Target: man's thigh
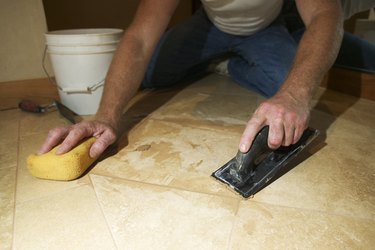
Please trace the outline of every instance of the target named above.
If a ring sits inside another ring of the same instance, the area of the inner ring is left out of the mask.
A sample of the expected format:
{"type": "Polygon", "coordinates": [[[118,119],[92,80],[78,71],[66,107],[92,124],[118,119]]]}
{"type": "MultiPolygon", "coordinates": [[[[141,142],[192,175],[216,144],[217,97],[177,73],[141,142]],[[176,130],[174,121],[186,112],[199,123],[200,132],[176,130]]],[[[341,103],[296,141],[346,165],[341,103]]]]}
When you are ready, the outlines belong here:
{"type": "Polygon", "coordinates": [[[160,41],[152,57],[143,82],[143,87],[164,87],[172,85],[186,78],[201,74],[205,69],[208,62],[214,58],[226,53],[232,36],[219,31],[208,19],[203,10],[199,10],[189,19],[166,32],[160,41]]]}
{"type": "Polygon", "coordinates": [[[295,41],[284,26],[280,24],[275,24],[255,34],[243,39],[238,43],[234,49],[234,52],[238,55],[229,62],[229,72],[231,77],[240,84],[247,88],[255,90],[268,97],[275,94],[285,80],[291,68],[297,49],[297,45],[295,41]]]}

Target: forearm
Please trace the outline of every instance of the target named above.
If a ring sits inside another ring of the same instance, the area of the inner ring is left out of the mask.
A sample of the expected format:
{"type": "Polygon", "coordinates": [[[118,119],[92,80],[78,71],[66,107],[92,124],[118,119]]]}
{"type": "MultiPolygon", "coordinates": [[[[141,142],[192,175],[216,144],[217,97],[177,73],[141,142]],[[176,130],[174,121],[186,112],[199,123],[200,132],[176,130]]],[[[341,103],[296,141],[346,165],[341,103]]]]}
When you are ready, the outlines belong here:
{"type": "Polygon", "coordinates": [[[171,17],[179,2],[178,0],[165,0],[158,2],[151,0],[141,0],[132,23],[126,30],[117,50],[107,75],[103,94],[99,109],[95,118],[108,124],[116,129],[124,108],[137,91],[144,77],[146,69],[152,54],[158,42],[165,30],[171,17]]]}
{"type": "Polygon", "coordinates": [[[326,73],[333,64],[339,50],[343,33],[341,12],[323,11],[311,19],[301,40],[298,48],[292,68],[285,82],[280,91],[282,93],[292,93],[292,96],[298,100],[307,100],[311,99],[315,89],[321,82],[326,73]]]}
{"type": "Polygon", "coordinates": [[[123,112],[125,106],[135,94],[139,88],[150,57],[144,53],[142,42],[139,41],[130,34],[125,34],[119,45],[119,47],[115,55],[110,68],[108,72],[102,98],[99,109],[95,117],[100,120],[104,120],[108,122],[113,126],[117,124],[123,112]]]}

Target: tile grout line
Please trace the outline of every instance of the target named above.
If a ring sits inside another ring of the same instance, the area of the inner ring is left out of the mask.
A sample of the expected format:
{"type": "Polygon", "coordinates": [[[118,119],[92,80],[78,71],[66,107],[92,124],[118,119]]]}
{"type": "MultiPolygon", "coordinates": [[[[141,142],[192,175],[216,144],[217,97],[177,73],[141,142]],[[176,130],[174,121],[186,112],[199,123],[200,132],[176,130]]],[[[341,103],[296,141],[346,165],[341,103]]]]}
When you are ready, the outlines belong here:
{"type": "Polygon", "coordinates": [[[200,194],[232,199],[237,201],[240,203],[243,201],[253,202],[255,203],[277,207],[291,209],[298,209],[307,211],[320,214],[323,215],[340,216],[353,219],[364,220],[371,220],[375,221],[375,219],[368,218],[362,217],[356,217],[351,215],[340,213],[335,213],[327,211],[320,210],[309,208],[298,207],[294,207],[282,205],[266,202],[259,201],[252,199],[245,199],[241,197],[233,197],[228,195],[224,195],[212,193],[203,192],[192,190],[182,189],[184,188],[173,186],[168,186],[160,184],[134,180],[118,177],[102,174],[94,173],[96,174],[91,174],[93,175],[120,180],[134,183],[138,183],[152,186],[156,186],[164,188],[177,190],[200,194]]]}
{"type": "MultiPolygon", "coordinates": [[[[164,118],[152,117],[152,116],[148,118],[150,119],[149,120],[159,121],[158,122],[170,123],[181,126],[182,127],[187,127],[193,129],[199,129],[207,131],[216,132],[222,132],[224,131],[223,130],[216,128],[208,128],[204,126],[198,125],[183,124],[177,119],[179,118],[164,118]]],[[[196,119],[198,120],[191,119],[191,121],[196,122],[207,122],[211,123],[216,126],[232,127],[233,126],[241,127],[245,127],[246,124],[245,120],[243,124],[231,124],[229,123],[225,124],[215,123],[214,121],[208,120],[202,120],[196,119]]],[[[234,131],[229,131],[227,130],[223,132],[225,132],[229,134],[229,133],[237,136],[238,132],[234,131]]]]}
{"type": "Polygon", "coordinates": [[[112,231],[104,212],[103,207],[100,202],[99,199],[97,192],[95,188],[95,186],[92,181],[91,175],[92,174],[88,173],[88,177],[90,181],[92,187],[96,198],[96,201],[100,209],[102,215],[104,219],[111,236],[113,242],[117,250],[119,248],[115,239],[112,231]]]}
{"type": "Polygon", "coordinates": [[[151,183],[142,181],[132,180],[119,177],[111,176],[109,175],[93,173],[89,175],[94,175],[102,177],[115,179],[124,181],[128,182],[144,184],[146,185],[159,187],[168,189],[172,189],[182,191],[193,193],[218,197],[236,200],[236,201],[240,201],[240,198],[234,197],[227,195],[222,195],[213,193],[209,193],[191,190],[184,189],[180,187],[174,186],[168,186],[160,184],[155,183],[151,183]]]}
{"type": "MultiPolygon", "coordinates": [[[[232,240],[232,235],[235,227],[236,221],[236,220],[240,206],[241,201],[239,198],[222,195],[218,194],[210,193],[206,193],[197,191],[193,191],[180,188],[172,186],[166,186],[158,184],[149,183],[138,181],[132,180],[116,177],[98,174],[90,174],[90,182],[91,180],[91,175],[97,176],[100,177],[116,179],[122,181],[130,182],[134,183],[138,183],[150,186],[155,186],[168,189],[172,189],[180,191],[183,191],[196,194],[205,195],[221,198],[230,199],[235,201],[236,203],[236,210],[233,216],[232,224],[231,228],[227,242],[227,249],[230,249],[230,247],[232,240]]],[[[104,212],[98,198],[97,199],[97,200],[102,211],[103,215],[106,220],[106,221],[112,236],[112,231],[111,231],[106,218],[104,214],[104,212]]],[[[93,185],[94,190],[96,195],[95,186],[93,185]]],[[[116,245],[116,241],[114,241],[115,243],[116,245]]]]}
{"type": "Polygon", "coordinates": [[[18,125],[17,132],[17,158],[15,175],[15,179],[14,196],[13,213],[12,232],[12,238],[11,249],[14,249],[15,241],[15,227],[16,213],[17,201],[16,203],[17,196],[18,178],[19,167],[20,161],[20,143],[21,145],[20,138],[20,131],[21,123],[20,118],[18,118],[18,122],[17,127],[18,125]]]}
{"type": "MultiPolygon", "coordinates": [[[[337,213],[326,211],[314,209],[296,207],[292,207],[275,204],[265,202],[253,201],[260,203],[275,206],[283,207],[291,209],[295,208],[296,209],[300,209],[325,215],[333,215],[362,220],[366,220],[368,219],[373,220],[370,218],[361,217],[357,217],[350,215],[341,213],[337,213]]],[[[212,131],[212,130],[198,125],[186,125],[179,123],[179,119],[170,118],[162,119],[158,117],[149,116],[148,119],[151,120],[163,122],[172,123],[177,125],[186,126],[194,129],[195,128],[204,130],[208,130],[212,131]]],[[[206,194],[212,195],[216,195],[222,197],[226,197],[233,198],[230,196],[225,196],[218,194],[200,192],[198,191],[188,190],[181,188],[173,186],[167,186],[140,181],[136,181],[107,175],[100,175],[106,177],[120,179],[142,183],[153,185],[157,185],[163,187],[168,187],[180,190],[191,192],[206,194]]],[[[194,119],[191,121],[212,122],[209,120],[194,120],[194,119]]],[[[238,125],[236,124],[227,124],[230,125],[238,125]]],[[[219,129],[217,129],[213,129],[214,132],[215,131],[219,129]]]]}
{"type": "MultiPolygon", "coordinates": [[[[212,193],[208,193],[202,192],[183,189],[178,187],[170,186],[165,186],[160,184],[156,184],[139,181],[132,180],[116,177],[100,174],[90,174],[90,176],[92,175],[100,177],[116,179],[122,181],[136,183],[138,183],[150,186],[155,186],[168,189],[173,189],[175,190],[198,194],[205,195],[222,198],[234,200],[236,203],[236,210],[233,216],[232,224],[228,239],[227,240],[227,247],[226,249],[230,250],[231,248],[232,238],[235,227],[238,214],[242,200],[240,197],[234,197],[212,193]]],[[[102,207],[99,202],[99,205],[102,209],[102,207]]],[[[250,202],[255,202],[253,201],[247,200],[250,202]]],[[[91,176],[90,179],[91,181],[91,176]]],[[[111,230],[110,231],[112,234],[111,230]]]]}
{"type": "Polygon", "coordinates": [[[237,203],[237,208],[235,213],[234,216],[232,223],[232,226],[230,231],[228,240],[227,245],[227,249],[230,250],[231,250],[232,242],[232,238],[236,223],[236,222],[238,218],[238,213],[240,208],[241,202],[241,200],[238,200],[237,203]]]}

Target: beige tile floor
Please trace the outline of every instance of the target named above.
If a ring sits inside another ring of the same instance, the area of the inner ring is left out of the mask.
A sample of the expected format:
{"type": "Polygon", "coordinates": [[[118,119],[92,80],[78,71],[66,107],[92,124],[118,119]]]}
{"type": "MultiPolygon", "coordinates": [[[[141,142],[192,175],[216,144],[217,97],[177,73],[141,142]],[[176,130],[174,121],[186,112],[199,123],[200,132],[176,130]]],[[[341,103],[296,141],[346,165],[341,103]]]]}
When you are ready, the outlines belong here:
{"type": "Polygon", "coordinates": [[[375,148],[373,144],[375,136],[375,102],[320,89],[314,100],[311,125],[321,130],[321,136],[307,151],[311,156],[250,199],[244,200],[210,177],[211,173],[235,155],[240,135],[248,118],[263,98],[239,87],[223,76],[211,75],[193,84],[179,89],[140,93],[128,109],[123,121],[125,132],[117,153],[99,162],[88,174],[77,180],[69,182],[57,182],[36,179],[28,174],[26,167],[26,156],[38,149],[49,129],[69,124],[55,112],[39,115],[12,110],[0,112],[0,220],[0,249],[375,249],[375,148]]]}

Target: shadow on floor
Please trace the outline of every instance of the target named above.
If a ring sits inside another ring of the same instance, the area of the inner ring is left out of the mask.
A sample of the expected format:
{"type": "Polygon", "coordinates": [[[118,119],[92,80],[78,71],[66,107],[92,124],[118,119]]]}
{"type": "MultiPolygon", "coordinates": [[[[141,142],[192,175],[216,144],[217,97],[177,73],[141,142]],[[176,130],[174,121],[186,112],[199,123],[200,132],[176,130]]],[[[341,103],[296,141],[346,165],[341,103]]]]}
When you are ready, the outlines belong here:
{"type": "Polygon", "coordinates": [[[157,90],[153,90],[147,89],[140,92],[138,97],[132,105],[126,110],[121,118],[119,132],[119,137],[117,142],[107,148],[106,150],[97,161],[90,169],[91,169],[99,162],[105,159],[118,153],[121,149],[125,148],[128,144],[128,135],[131,130],[138,124],[147,117],[170,100],[191,83],[183,83],[176,86],[168,88],[157,90]]]}

